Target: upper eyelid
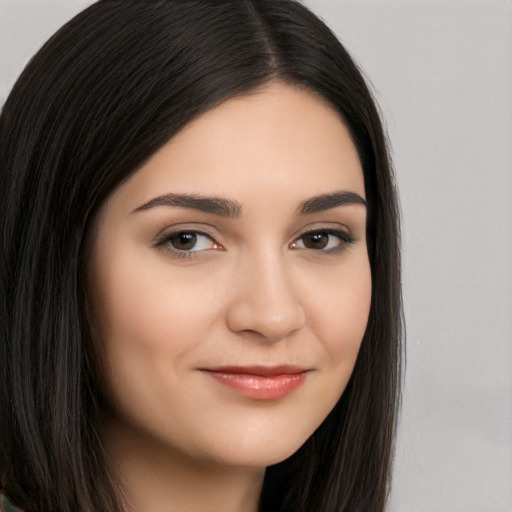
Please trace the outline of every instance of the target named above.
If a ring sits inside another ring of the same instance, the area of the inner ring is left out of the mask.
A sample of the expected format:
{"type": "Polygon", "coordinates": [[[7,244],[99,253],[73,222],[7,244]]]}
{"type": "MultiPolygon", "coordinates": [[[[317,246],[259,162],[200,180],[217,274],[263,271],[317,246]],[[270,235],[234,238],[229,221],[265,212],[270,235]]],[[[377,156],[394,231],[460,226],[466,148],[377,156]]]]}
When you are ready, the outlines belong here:
{"type": "Polygon", "coordinates": [[[182,223],[174,225],[167,225],[167,224],[158,231],[154,238],[155,239],[183,232],[190,232],[200,234],[214,238],[220,235],[216,234],[219,232],[214,227],[207,224],[198,224],[190,225],[186,223],[182,223]]]}
{"type": "Polygon", "coordinates": [[[321,232],[330,232],[328,233],[342,232],[354,238],[353,231],[355,231],[346,224],[338,222],[319,222],[312,225],[305,226],[295,232],[291,237],[292,241],[310,233],[321,232]]]}
{"type": "MultiPolygon", "coordinates": [[[[159,231],[154,238],[155,243],[161,242],[164,239],[179,233],[188,232],[206,236],[219,245],[224,245],[225,242],[221,233],[213,226],[201,223],[199,225],[183,223],[170,226],[166,226],[159,231]]],[[[338,222],[319,222],[312,225],[305,226],[291,235],[289,239],[291,243],[310,233],[321,232],[328,232],[329,234],[344,233],[355,241],[356,239],[352,229],[346,224],[338,222]]]]}
{"type": "Polygon", "coordinates": [[[182,233],[192,233],[200,236],[204,236],[216,243],[218,243],[213,235],[207,232],[197,229],[179,229],[175,230],[162,230],[155,238],[156,243],[163,241],[170,238],[175,235],[182,233]]]}
{"type": "Polygon", "coordinates": [[[315,229],[308,231],[303,232],[300,236],[296,237],[291,243],[294,243],[304,237],[311,234],[320,233],[326,233],[329,235],[334,236],[340,239],[342,244],[351,244],[357,242],[357,238],[356,238],[348,231],[341,229],[326,228],[324,229],[315,229]]]}
{"type": "Polygon", "coordinates": [[[349,228],[345,226],[341,227],[335,226],[337,227],[325,226],[321,226],[319,227],[315,227],[306,229],[301,231],[298,236],[300,237],[301,236],[306,235],[310,233],[323,232],[334,233],[338,233],[343,232],[349,234],[351,232],[349,228]]]}

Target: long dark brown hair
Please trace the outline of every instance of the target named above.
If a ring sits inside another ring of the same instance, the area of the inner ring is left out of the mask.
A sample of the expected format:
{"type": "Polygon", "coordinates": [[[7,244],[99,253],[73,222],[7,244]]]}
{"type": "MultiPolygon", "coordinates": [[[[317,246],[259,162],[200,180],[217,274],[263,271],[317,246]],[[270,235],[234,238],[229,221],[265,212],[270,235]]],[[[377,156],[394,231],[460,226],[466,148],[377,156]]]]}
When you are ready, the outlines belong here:
{"type": "Polygon", "coordinates": [[[349,130],[362,163],[369,212],[367,234],[373,288],[369,321],[352,377],[336,407],[300,450],[288,459],[267,469],[260,503],[261,512],[383,512],[388,491],[400,380],[401,307],[398,208],[384,131],[372,97],[356,65],[330,30],[304,6],[293,0],[156,0],[151,2],[102,0],[82,12],[55,34],[32,59],[10,93],[0,118],[1,226],[0,461],[0,488],[19,506],[29,512],[108,512],[122,510],[115,484],[105,469],[99,413],[101,406],[95,364],[84,313],[83,272],[84,246],[95,214],[114,189],[192,119],[230,97],[246,93],[272,80],[301,85],[321,95],[339,112],[349,130]]]}

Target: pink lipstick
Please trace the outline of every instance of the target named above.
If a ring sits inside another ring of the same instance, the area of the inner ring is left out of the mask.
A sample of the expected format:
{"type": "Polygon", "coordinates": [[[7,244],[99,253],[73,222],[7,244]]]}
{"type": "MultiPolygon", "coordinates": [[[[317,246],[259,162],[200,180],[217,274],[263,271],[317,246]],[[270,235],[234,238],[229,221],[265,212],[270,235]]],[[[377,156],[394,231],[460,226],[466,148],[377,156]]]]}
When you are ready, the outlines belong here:
{"type": "Polygon", "coordinates": [[[279,366],[254,366],[242,367],[238,366],[211,368],[201,370],[221,383],[238,391],[244,395],[250,398],[262,400],[271,400],[283,397],[300,386],[304,381],[308,370],[293,366],[287,365],[279,366]]]}

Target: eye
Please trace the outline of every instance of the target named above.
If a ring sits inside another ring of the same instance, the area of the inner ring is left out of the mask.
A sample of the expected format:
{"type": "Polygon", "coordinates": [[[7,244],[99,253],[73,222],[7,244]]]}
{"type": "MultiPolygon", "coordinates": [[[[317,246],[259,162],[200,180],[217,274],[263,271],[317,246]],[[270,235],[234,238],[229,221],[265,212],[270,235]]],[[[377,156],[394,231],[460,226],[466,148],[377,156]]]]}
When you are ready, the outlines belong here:
{"type": "Polygon", "coordinates": [[[156,247],[164,247],[181,256],[190,255],[194,253],[211,249],[218,249],[221,247],[207,234],[191,230],[184,230],[170,233],[166,233],[160,236],[156,243],[156,247]]]}
{"type": "Polygon", "coordinates": [[[353,243],[354,241],[350,234],[347,231],[328,229],[318,230],[310,231],[304,234],[290,245],[294,249],[303,249],[330,252],[335,252],[343,249],[349,244],[353,243]]]}

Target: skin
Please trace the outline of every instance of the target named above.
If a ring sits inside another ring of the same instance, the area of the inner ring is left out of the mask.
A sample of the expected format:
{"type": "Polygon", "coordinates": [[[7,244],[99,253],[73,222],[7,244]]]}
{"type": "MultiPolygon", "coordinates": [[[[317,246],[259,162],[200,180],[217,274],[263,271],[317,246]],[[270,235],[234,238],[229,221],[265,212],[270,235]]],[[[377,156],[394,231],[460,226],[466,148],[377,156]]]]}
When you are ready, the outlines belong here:
{"type": "Polygon", "coordinates": [[[158,151],[149,161],[114,192],[100,213],[91,250],[88,281],[94,330],[103,348],[109,409],[106,413],[106,447],[132,510],[170,511],[256,511],[265,467],[291,456],[323,421],[339,399],[350,377],[367,322],[371,295],[371,278],[365,238],[366,208],[359,202],[323,208],[313,213],[298,213],[302,203],[316,196],[344,191],[365,198],[363,176],[357,152],[339,115],[324,101],[305,89],[275,82],[248,94],[228,100],[196,119],[158,151]],[[292,364],[306,370],[302,384],[278,399],[253,398],[216,380],[203,369],[229,365],[271,365],[292,364]],[[151,200],[169,193],[220,197],[237,203],[238,216],[229,217],[184,206],[168,206],[151,200]],[[201,233],[185,251],[178,233],[201,233]],[[303,235],[314,230],[314,237],[303,235]]]}

